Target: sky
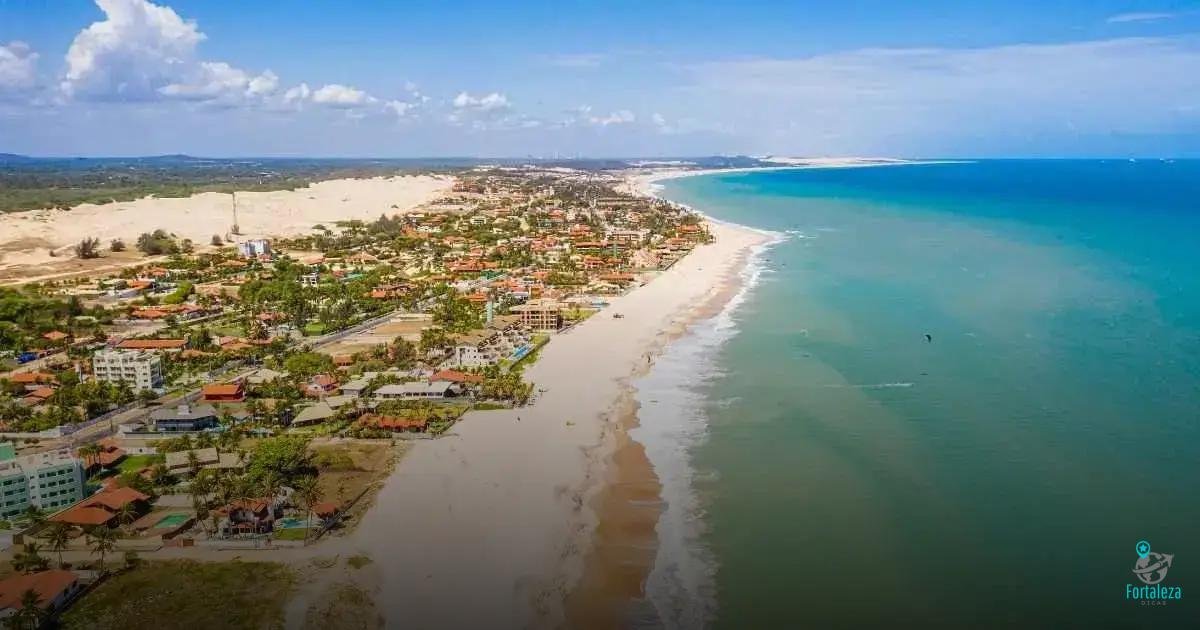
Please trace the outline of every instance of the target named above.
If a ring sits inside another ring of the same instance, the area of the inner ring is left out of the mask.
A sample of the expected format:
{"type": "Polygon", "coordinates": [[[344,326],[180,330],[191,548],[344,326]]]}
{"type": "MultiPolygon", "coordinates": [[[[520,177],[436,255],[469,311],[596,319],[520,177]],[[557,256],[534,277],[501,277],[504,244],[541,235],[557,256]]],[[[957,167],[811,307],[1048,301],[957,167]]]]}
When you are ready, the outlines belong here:
{"type": "Polygon", "coordinates": [[[978,157],[1200,157],[1200,2],[1086,0],[765,2],[595,1],[460,2],[316,0],[0,0],[0,152],[47,156],[126,156],[182,153],[207,156],[435,157],[639,157],[729,154],[799,156],[978,157]]]}

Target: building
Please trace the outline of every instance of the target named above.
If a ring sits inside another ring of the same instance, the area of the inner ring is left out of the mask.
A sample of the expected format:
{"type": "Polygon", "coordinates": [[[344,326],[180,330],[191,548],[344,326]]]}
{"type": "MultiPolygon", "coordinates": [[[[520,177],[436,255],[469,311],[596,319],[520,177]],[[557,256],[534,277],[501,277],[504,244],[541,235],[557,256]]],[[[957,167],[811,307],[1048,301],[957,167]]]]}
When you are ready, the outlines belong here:
{"type": "Polygon", "coordinates": [[[165,465],[169,473],[180,475],[190,474],[192,466],[192,459],[189,454],[195,454],[195,463],[201,469],[228,470],[239,470],[245,467],[241,454],[236,452],[229,452],[221,453],[214,447],[185,451],[178,451],[165,454],[165,465]]]}
{"type": "Polygon", "coordinates": [[[219,426],[216,410],[212,405],[204,404],[193,407],[184,403],[173,409],[159,409],[151,414],[151,418],[157,431],[166,433],[173,432],[195,432],[219,426]]]}
{"type": "Polygon", "coordinates": [[[84,495],[85,473],[83,463],[66,449],[17,457],[12,443],[0,443],[0,518],[9,519],[20,514],[31,506],[49,512],[56,511],[81,500],[84,495]]]}
{"type": "Polygon", "coordinates": [[[123,517],[129,518],[131,522],[150,510],[149,501],[150,497],[132,488],[126,487],[109,487],[51,516],[48,521],[80,527],[103,526],[113,527],[120,524],[123,517]]]}
{"type": "Polygon", "coordinates": [[[496,316],[482,329],[474,330],[458,337],[454,346],[451,362],[455,367],[477,367],[491,365],[515,355],[518,349],[528,346],[531,338],[529,331],[519,315],[496,316]]]}
{"type": "Polygon", "coordinates": [[[562,327],[563,321],[561,305],[556,300],[545,298],[529,300],[524,304],[509,308],[510,312],[520,315],[522,323],[530,329],[540,331],[557,331],[562,327]]]}
{"type": "Polygon", "coordinates": [[[330,375],[323,374],[319,374],[313,376],[306,385],[304,391],[307,396],[319,398],[337,393],[338,387],[338,381],[330,375]]]}
{"type": "Polygon", "coordinates": [[[374,394],[376,398],[384,400],[409,399],[443,399],[457,396],[459,390],[453,383],[441,381],[442,382],[413,382],[385,385],[376,390],[374,394]]]}
{"type": "Polygon", "coordinates": [[[61,610],[83,590],[76,574],[72,571],[59,569],[42,571],[29,574],[17,574],[0,581],[0,618],[7,628],[8,618],[18,613],[22,607],[22,600],[26,592],[31,591],[37,595],[38,606],[46,614],[52,614],[61,610]]]}
{"type": "Polygon", "coordinates": [[[350,381],[340,386],[341,394],[353,397],[360,397],[364,391],[369,388],[370,384],[369,380],[365,378],[358,378],[350,381]]]}
{"type": "Polygon", "coordinates": [[[206,402],[240,402],[244,400],[246,394],[244,386],[240,381],[233,383],[211,383],[203,386],[201,392],[202,399],[206,402]]]}
{"type": "Polygon", "coordinates": [[[267,239],[251,239],[237,244],[238,250],[240,255],[245,258],[256,258],[260,256],[271,256],[271,250],[270,241],[267,239]]]}
{"type": "Polygon", "coordinates": [[[100,350],[93,355],[93,377],[99,381],[116,383],[121,382],[127,383],[136,391],[161,388],[163,383],[161,358],[154,353],[142,350],[100,350]]]}

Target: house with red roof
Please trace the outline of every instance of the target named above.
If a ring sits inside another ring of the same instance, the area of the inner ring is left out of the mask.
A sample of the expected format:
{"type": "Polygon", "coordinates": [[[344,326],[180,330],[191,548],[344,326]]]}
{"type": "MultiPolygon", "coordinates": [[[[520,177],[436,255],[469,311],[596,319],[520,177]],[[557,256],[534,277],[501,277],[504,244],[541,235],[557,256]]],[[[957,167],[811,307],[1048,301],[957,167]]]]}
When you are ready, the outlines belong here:
{"type": "Polygon", "coordinates": [[[312,377],[305,387],[305,394],[311,397],[315,397],[319,398],[336,393],[338,387],[338,383],[337,379],[329,375],[323,374],[319,374],[312,377]]]}
{"type": "Polygon", "coordinates": [[[201,390],[201,395],[204,402],[242,402],[245,398],[246,393],[243,382],[235,382],[233,383],[211,383],[203,386],[201,390]]]}
{"type": "Polygon", "coordinates": [[[86,527],[103,525],[112,527],[118,525],[118,514],[129,505],[134,518],[146,512],[149,506],[149,496],[129,487],[107,488],[62,511],[50,516],[49,521],[82,527],[86,527]]]}
{"type": "Polygon", "coordinates": [[[51,613],[64,609],[83,589],[76,574],[71,571],[58,569],[25,574],[16,574],[0,581],[0,619],[6,620],[22,609],[22,600],[27,592],[32,591],[37,595],[37,606],[45,613],[51,613]]]}

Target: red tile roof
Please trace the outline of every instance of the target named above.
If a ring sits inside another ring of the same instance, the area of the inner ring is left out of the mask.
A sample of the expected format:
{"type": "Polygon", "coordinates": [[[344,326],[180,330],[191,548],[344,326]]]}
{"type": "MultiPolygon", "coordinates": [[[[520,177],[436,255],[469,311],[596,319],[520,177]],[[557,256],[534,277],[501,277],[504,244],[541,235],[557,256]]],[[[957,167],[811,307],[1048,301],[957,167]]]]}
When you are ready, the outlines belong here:
{"type": "Polygon", "coordinates": [[[202,386],[202,396],[205,398],[225,398],[243,396],[244,392],[243,387],[241,383],[213,383],[202,386]]]}
{"type": "Polygon", "coordinates": [[[132,488],[126,487],[119,487],[101,491],[83,502],[80,506],[89,507],[103,507],[113,511],[118,510],[126,504],[136,501],[147,501],[150,497],[132,488]]]}
{"type": "Polygon", "coordinates": [[[186,344],[186,340],[182,339],[127,339],[120,342],[117,347],[124,349],[182,349],[186,344]]]}
{"type": "Polygon", "coordinates": [[[8,377],[11,382],[17,384],[28,384],[39,383],[56,382],[57,378],[52,373],[38,372],[25,372],[12,375],[8,377]]]}
{"type": "Polygon", "coordinates": [[[483,377],[477,374],[472,374],[454,370],[442,370],[433,374],[429,380],[432,382],[441,381],[457,383],[482,383],[483,377]]]}
{"type": "Polygon", "coordinates": [[[19,609],[21,605],[21,599],[25,592],[32,590],[38,594],[38,602],[40,607],[47,608],[52,601],[78,581],[77,577],[73,572],[65,570],[48,570],[30,574],[18,574],[0,581],[0,610],[7,608],[12,609],[19,609]]]}
{"type": "Polygon", "coordinates": [[[318,517],[325,518],[335,515],[340,510],[337,504],[330,502],[320,502],[313,505],[311,509],[318,517]]]}
{"type": "Polygon", "coordinates": [[[80,505],[68,509],[60,513],[51,516],[49,520],[79,526],[89,526],[106,524],[115,518],[115,514],[104,509],[80,505]]]}

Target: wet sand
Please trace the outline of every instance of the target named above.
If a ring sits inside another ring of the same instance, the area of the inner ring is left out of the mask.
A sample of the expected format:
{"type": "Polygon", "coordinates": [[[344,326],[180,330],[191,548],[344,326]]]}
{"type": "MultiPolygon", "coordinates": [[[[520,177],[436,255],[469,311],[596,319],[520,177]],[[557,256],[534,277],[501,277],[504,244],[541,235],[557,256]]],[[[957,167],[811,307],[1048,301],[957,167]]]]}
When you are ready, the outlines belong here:
{"type": "Polygon", "coordinates": [[[599,614],[620,615],[622,597],[639,590],[653,560],[658,489],[641,448],[629,439],[631,400],[628,383],[648,367],[648,358],[684,331],[703,306],[729,293],[728,283],[751,248],[767,239],[762,234],[732,225],[712,224],[716,243],[700,246],[653,281],[611,301],[610,307],[568,332],[556,336],[525,374],[541,391],[531,406],[517,410],[470,412],[448,437],[416,444],[389,479],[349,544],[372,557],[381,572],[378,605],[390,627],[554,627],[570,625],[565,603],[573,590],[581,593],[571,599],[599,614]],[[611,569],[589,576],[585,557],[612,557],[600,565],[611,569]],[[615,597],[594,597],[575,587],[587,580],[615,597]]]}

